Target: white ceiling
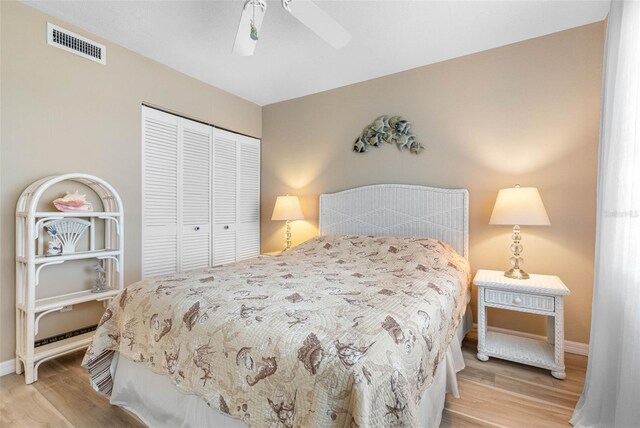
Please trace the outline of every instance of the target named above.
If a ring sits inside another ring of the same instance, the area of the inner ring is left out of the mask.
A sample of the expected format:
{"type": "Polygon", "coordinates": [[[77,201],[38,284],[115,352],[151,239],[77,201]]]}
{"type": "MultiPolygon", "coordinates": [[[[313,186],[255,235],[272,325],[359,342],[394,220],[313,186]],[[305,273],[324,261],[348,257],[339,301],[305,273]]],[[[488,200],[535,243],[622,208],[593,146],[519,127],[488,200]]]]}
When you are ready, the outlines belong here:
{"type": "Polygon", "coordinates": [[[344,49],[334,50],[282,9],[278,1],[269,1],[257,48],[253,57],[238,57],[231,54],[233,44],[244,1],[36,1],[26,0],[27,4],[191,76],[261,105],[282,101],[497,47],[602,20],[608,12],[610,0],[472,1],[318,1],[319,6],[351,32],[353,39],[344,49]]]}

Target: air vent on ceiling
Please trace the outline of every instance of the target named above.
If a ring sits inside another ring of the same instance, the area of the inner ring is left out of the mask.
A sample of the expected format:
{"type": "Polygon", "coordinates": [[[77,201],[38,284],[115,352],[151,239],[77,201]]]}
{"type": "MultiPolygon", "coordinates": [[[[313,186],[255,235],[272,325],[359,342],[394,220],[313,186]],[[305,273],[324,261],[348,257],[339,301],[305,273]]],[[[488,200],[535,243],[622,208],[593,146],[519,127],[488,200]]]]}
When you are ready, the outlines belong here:
{"type": "Polygon", "coordinates": [[[106,64],[106,47],[103,45],[81,36],[70,31],[50,23],[47,23],[47,36],[48,44],[102,64],[106,64]]]}

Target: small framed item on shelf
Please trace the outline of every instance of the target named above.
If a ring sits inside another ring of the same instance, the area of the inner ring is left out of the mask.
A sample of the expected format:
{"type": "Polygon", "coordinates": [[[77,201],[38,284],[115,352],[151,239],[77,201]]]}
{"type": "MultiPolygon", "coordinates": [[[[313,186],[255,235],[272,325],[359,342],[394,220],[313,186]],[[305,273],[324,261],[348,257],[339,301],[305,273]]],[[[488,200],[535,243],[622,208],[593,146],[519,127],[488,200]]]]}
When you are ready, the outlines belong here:
{"type": "Polygon", "coordinates": [[[45,256],[56,256],[62,254],[62,244],[58,236],[58,230],[54,227],[45,227],[49,236],[48,244],[48,248],[45,256]]]}
{"type": "Polygon", "coordinates": [[[18,201],[16,211],[16,351],[15,370],[17,374],[25,373],[25,383],[30,384],[37,380],[38,367],[43,362],[64,354],[87,347],[92,340],[93,332],[82,334],[35,348],[35,340],[41,322],[46,315],[63,310],[71,306],[100,300],[104,305],[123,289],[124,259],[124,214],[121,198],[112,186],[98,177],[79,173],[72,173],[62,175],[46,177],[33,183],[23,192],[18,201]],[[91,259],[99,261],[93,268],[97,275],[92,289],[83,289],[80,282],[78,291],[58,293],[53,290],[44,290],[47,297],[40,297],[35,288],[42,290],[47,288],[45,276],[40,275],[43,269],[70,261],[91,259]],[[102,203],[103,211],[93,211],[93,205],[77,192],[55,200],[54,204],[59,211],[38,211],[43,194],[54,185],[63,182],[77,182],[93,190],[102,203]],[[102,227],[96,228],[96,221],[102,221],[102,227]],[[97,240],[97,231],[104,236],[97,240]],[[97,248],[99,243],[104,248],[97,248]]]}

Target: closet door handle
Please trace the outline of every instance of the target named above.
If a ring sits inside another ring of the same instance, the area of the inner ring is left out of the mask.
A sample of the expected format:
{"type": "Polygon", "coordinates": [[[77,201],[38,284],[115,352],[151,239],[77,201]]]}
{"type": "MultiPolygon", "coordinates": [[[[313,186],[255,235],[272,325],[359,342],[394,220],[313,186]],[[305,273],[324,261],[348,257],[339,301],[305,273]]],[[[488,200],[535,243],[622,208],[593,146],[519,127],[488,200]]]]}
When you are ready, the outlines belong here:
{"type": "Polygon", "coordinates": [[[200,229],[200,227],[199,226],[195,226],[194,229],[195,231],[199,231],[200,229]]]}
{"type": "Polygon", "coordinates": [[[224,227],[225,230],[228,230],[229,228],[228,224],[227,226],[226,224],[224,227]]]}

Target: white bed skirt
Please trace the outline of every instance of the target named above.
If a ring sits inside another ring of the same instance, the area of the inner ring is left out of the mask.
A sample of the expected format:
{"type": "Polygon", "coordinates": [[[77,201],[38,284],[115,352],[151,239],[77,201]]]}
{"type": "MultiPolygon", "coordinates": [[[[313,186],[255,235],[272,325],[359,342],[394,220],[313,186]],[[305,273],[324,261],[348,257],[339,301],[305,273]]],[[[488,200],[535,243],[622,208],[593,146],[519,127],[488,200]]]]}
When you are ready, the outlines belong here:
{"type": "MultiPolygon", "coordinates": [[[[148,426],[156,428],[202,428],[206,427],[217,428],[246,428],[246,424],[240,420],[224,415],[211,408],[199,396],[184,394],[174,387],[169,377],[152,372],[142,363],[135,363],[125,358],[120,358],[116,351],[112,360],[111,371],[113,379],[113,388],[111,398],[111,404],[122,407],[133,413],[148,426]]],[[[446,394],[450,392],[454,397],[459,398],[456,373],[465,368],[461,347],[462,340],[472,325],[471,308],[467,306],[465,317],[447,350],[445,357],[436,370],[433,383],[427,388],[421,400],[420,413],[421,427],[434,428],[440,425],[446,394]]]]}

